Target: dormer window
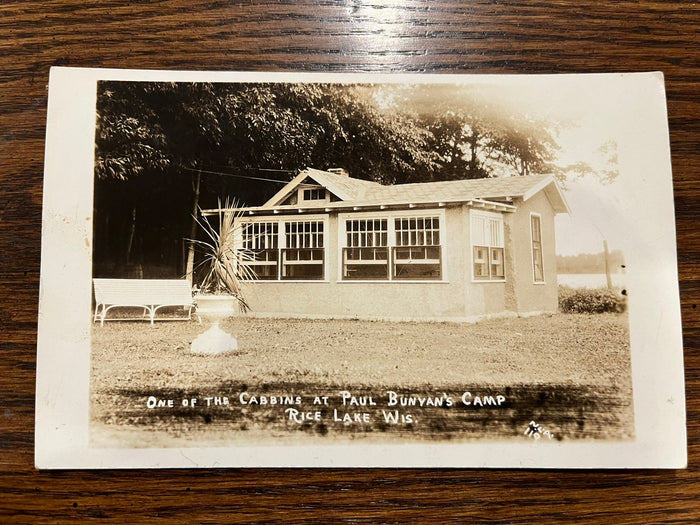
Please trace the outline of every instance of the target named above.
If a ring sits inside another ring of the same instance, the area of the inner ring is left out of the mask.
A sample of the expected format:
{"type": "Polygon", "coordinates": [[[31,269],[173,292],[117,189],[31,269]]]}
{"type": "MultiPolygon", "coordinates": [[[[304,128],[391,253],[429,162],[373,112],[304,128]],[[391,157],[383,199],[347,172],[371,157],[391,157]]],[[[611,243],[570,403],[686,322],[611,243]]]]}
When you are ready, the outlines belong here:
{"type": "Polygon", "coordinates": [[[303,189],[302,198],[303,201],[324,201],[326,198],[326,192],[325,188],[321,188],[317,188],[303,189]]]}

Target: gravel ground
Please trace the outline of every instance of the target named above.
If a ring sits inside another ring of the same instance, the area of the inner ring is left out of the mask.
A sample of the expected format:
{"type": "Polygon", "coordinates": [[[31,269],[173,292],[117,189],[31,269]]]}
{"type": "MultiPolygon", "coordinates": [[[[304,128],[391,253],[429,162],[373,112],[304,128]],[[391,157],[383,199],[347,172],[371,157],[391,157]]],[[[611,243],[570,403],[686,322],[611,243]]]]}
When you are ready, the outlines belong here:
{"type": "Polygon", "coordinates": [[[152,326],[144,322],[115,322],[93,327],[92,376],[93,393],[124,388],[203,388],[223,382],[305,382],[333,386],[354,385],[404,387],[425,385],[446,386],[457,384],[581,384],[605,386],[630,384],[630,358],[628,324],[626,314],[554,314],[535,317],[495,320],[469,325],[450,323],[399,323],[341,320],[307,320],[236,318],[225,321],[220,326],[237,337],[239,349],[231,353],[213,356],[198,356],[190,353],[190,342],[208,327],[194,322],[162,322],[152,326]]]}
{"type": "Polygon", "coordinates": [[[233,318],[222,323],[222,328],[238,337],[239,350],[227,354],[204,356],[191,354],[191,341],[208,328],[195,322],[111,323],[93,329],[92,359],[91,432],[93,447],[212,446],[258,443],[338,443],[361,439],[366,442],[393,440],[412,441],[495,439],[523,440],[530,421],[540,421],[556,440],[629,439],[634,435],[628,326],[626,314],[556,315],[490,321],[471,325],[448,323],[398,323],[339,320],[308,320],[233,318]],[[407,398],[451,399],[451,406],[391,406],[388,401],[389,390],[407,398]],[[289,418],[289,409],[320,412],[318,420],[296,422],[289,418]],[[345,405],[341,391],[350,390],[358,399],[372,397],[374,406],[345,405]],[[148,407],[148,399],[172,400],[171,407],[148,407]],[[287,395],[289,400],[250,404],[250,397],[281,400],[287,395]],[[329,396],[325,406],[314,405],[314,396],[329,396]],[[344,413],[367,420],[340,421],[344,413]],[[183,405],[182,400],[198,399],[197,407],[183,405]],[[385,418],[397,408],[395,424],[385,418]],[[213,396],[229,396],[217,405],[213,396]],[[478,396],[485,404],[473,404],[478,396]]]}

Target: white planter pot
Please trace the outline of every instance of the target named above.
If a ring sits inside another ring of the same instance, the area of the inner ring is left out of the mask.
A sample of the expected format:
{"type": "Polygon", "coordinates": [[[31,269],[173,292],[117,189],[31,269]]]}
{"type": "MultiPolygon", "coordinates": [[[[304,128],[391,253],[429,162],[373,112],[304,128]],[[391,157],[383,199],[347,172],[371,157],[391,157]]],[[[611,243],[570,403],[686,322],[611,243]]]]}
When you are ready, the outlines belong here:
{"type": "Polygon", "coordinates": [[[238,350],[237,340],[219,327],[219,322],[223,319],[234,316],[239,312],[237,299],[229,295],[198,295],[196,299],[197,307],[196,313],[200,321],[204,318],[212,322],[212,326],[193,341],[191,347],[191,352],[200,355],[214,355],[238,350]]]}
{"type": "Polygon", "coordinates": [[[213,320],[219,320],[236,315],[238,312],[238,303],[237,299],[229,295],[198,295],[196,298],[197,308],[196,312],[198,316],[209,318],[213,320]]]}

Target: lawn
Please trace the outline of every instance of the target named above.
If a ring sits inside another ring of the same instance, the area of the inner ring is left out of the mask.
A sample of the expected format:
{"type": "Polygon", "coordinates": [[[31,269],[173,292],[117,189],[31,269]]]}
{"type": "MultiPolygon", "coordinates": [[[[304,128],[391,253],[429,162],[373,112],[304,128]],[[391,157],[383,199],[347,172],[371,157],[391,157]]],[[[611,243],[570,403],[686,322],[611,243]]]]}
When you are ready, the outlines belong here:
{"type": "Polygon", "coordinates": [[[390,434],[401,439],[520,438],[530,421],[536,418],[559,439],[626,439],[633,434],[628,322],[625,314],[556,314],[525,318],[501,319],[469,325],[453,323],[399,323],[363,321],[232,318],[220,325],[238,338],[239,351],[216,356],[191,355],[190,342],[207,327],[194,322],[110,323],[92,328],[92,422],[102,434],[129,434],[129,447],[147,435],[146,443],[161,435],[169,444],[172,439],[209,440],[296,436],[334,436],[371,439],[390,434]],[[196,407],[182,405],[184,399],[198,399],[196,407]],[[315,397],[328,397],[328,404],[313,404],[315,397]],[[164,405],[148,408],[149,398],[164,405]]]}

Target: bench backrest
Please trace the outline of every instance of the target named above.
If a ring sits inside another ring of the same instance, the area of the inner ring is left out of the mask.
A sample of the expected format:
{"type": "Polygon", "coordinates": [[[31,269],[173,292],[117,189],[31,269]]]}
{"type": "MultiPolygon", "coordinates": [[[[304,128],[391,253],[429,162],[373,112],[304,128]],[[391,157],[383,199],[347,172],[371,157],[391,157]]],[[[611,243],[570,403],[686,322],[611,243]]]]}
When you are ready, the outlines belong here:
{"type": "Polygon", "coordinates": [[[184,305],[192,303],[192,292],[190,282],[184,279],[107,279],[97,278],[93,279],[96,303],[101,304],[133,304],[156,305],[184,305]]]}

